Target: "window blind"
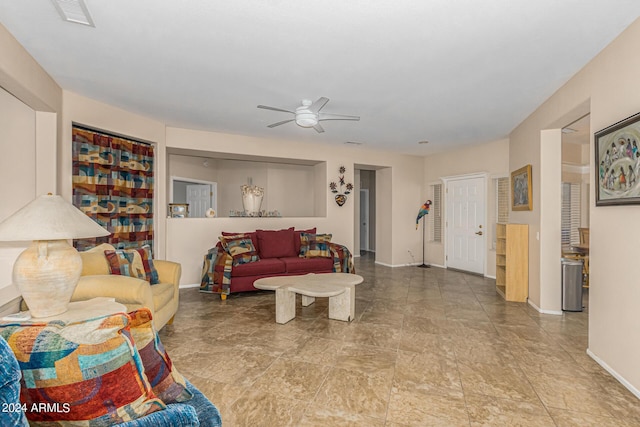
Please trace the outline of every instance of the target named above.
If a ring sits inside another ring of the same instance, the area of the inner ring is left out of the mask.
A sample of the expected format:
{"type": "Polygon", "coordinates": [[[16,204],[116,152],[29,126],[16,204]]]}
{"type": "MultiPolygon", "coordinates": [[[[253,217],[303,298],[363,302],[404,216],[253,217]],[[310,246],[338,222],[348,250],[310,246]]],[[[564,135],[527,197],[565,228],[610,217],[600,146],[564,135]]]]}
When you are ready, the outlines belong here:
{"type": "Polygon", "coordinates": [[[579,243],[579,234],[581,207],[581,192],[579,183],[562,183],[562,190],[561,225],[561,242],[563,247],[574,245],[579,243]]]}
{"type": "Polygon", "coordinates": [[[495,249],[496,245],[496,223],[508,223],[509,219],[509,190],[510,192],[509,183],[509,178],[507,177],[494,178],[495,198],[495,209],[490,223],[492,232],[492,248],[495,249]]]}
{"type": "Polygon", "coordinates": [[[509,219],[509,178],[507,177],[496,178],[496,199],[497,205],[496,209],[497,215],[497,222],[502,223],[508,223],[509,219]]]}

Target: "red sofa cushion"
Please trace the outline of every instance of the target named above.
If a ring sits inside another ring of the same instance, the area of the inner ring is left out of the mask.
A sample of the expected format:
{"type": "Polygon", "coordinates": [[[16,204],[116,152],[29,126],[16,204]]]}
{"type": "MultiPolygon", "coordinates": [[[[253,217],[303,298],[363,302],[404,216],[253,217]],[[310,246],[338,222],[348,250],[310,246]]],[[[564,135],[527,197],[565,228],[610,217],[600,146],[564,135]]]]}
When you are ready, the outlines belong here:
{"type": "Polygon", "coordinates": [[[259,254],[260,258],[269,258],[292,257],[297,256],[298,254],[295,249],[294,238],[294,227],[289,227],[291,228],[274,231],[275,230],[258,230],[256,231],[259,243],[259,254]]]}
{"type": "Polygon", "coordinates": [[[259,244],[258,246],[259,241],[256,232],[246,232],[242,233],[228,232],[222,231],[222,236],[241,235],[246,235],[250,237],[253,244],[255,248],[259,255],[259,244]]]}
{"type": "Polygon", "coordinates": [[[333,258],[301,258],[296,256],[296,257],[281,258],[281,260],[286,266],[286,270],[288,274],[318,273],[321,272],[333,272],[333,258]]]}
{"type": "Polygon", "coordinates": [[[262,258],[258,261],[238,265],[233,267],[231,277],[241,277],[261,275],[280,274],[286,272],[286,267],[284,262],[277,258],[262,258]]]}
{"type": "Polygon", "coordinates": [[[313,228],[305,230],[294,230],[294,242],[296,255],[300,255],[301,241],[301,237],[300,235],[302,232],[312,234],[316,234],[316,227],[313,228]]]}

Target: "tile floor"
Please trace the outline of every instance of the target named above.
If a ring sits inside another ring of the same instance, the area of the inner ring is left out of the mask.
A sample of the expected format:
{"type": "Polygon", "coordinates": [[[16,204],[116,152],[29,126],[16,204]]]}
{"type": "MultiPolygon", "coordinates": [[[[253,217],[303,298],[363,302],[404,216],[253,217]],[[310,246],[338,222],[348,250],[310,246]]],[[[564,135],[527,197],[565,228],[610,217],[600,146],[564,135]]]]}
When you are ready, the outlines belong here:
{"type": "Polygon", "coordinates": [[[231,295],[227,302],[214,295],[202,294],[196,289],[182,289],[180,307],[174,323],[162,329],[160,336],[176,367],[220,408],[225,427],[340,426],[578,426],[621,427],[640,426],[640,401],[586,355],[588,312],[544,316],[522,303],[507,303],[495,293],[493,280],[438,268],[391,268],[375,265],[370,255],[355,259],[357,271],[366,281],[357,287],[356,320],[348,323],[327,319],[327,299],[318,299],[314,305],[302,308],[298,300],[297,318],[285,325],[275,324],[275,295],[266,291],[231,295]]]}

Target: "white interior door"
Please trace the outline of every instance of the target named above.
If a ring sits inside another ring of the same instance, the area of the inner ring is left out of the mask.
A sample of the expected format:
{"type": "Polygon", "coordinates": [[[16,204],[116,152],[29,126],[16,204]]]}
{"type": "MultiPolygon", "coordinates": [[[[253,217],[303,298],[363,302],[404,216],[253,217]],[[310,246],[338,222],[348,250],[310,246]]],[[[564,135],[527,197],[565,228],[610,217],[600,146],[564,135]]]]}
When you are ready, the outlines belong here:
{"type": "Polygon", "coordinates": [[[448,182],[446,197],[447,197],[447,266],[453,268],[480,274],[484,274],[485,252],[486,248],[485,239],[486,232],[485,215],[485,178],[469,178],[452,180],[448,182]]]}
{"type": "Polygon", "coordinates": [[[361,189],[360,192],[360,250],[369,250],[369,189],[361,189]]]}
{"type": "Polygon", "coordinates": [[[210,184],[191,184],[186,186],[186,199],[189,206],[189,216],[196,218],[204,218],[207,209],[211,208],[212,194],[212,189],[210,184]]]}

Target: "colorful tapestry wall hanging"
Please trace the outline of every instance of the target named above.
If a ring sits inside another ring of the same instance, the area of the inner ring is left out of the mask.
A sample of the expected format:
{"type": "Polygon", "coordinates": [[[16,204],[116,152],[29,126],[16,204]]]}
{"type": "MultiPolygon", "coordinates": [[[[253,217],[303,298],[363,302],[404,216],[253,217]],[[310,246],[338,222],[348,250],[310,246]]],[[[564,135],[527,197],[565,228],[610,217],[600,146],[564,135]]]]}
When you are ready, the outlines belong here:
{"type": "Polygon", "coordinates": [[[153,246],[153,169],[154,149],[153,145],[74,126],[72,132],[73,174],[73,204],[112,233],[110,236],[90,239],[75,240],[74,245],[78,250],[85,250],[103,243],[108,243],[119,249],[136,248],[146,245],[153,246]]]}

